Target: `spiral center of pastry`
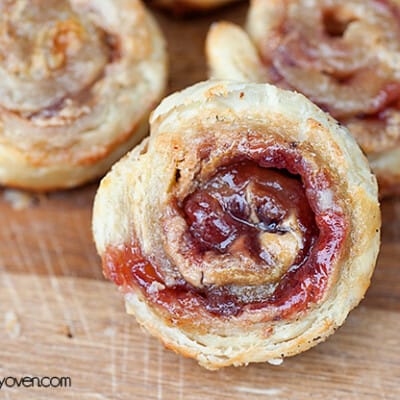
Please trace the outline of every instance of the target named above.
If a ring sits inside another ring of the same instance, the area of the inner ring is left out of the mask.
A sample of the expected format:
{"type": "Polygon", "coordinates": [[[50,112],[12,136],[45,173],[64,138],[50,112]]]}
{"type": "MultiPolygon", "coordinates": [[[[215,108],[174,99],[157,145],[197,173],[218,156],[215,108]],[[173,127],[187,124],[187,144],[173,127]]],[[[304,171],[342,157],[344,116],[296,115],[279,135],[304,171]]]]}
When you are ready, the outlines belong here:
{"type": "Polygon", "coordinates": [[[243,285],[257,285],[277,282],[292,266],[300,264],[308,253],[317,231],[312,210],[309,205],[300,179],[278,170],[259,167],[256,163],[246,161],[219,168],[217,173],[184,200],[182,206],[187,224],[187,232],[185,239],[195,256],[192,265],[183,263],[180,271],[186,280],[195,286],[236,284],[243,285]]]}
{"type": "Polygon", "coordinates": [[[31,1],[17,0],[0,5],[0,79],[2,83],[0,90],[0,104],[7,109],[30,112],[34,112],[58,102],[67,96],[87,87],[99,77],[108,61],[110,49],[105,45],[104,33],[93,25],[85,16],[76,14],[67,0],[37,0],[31,1]]]}

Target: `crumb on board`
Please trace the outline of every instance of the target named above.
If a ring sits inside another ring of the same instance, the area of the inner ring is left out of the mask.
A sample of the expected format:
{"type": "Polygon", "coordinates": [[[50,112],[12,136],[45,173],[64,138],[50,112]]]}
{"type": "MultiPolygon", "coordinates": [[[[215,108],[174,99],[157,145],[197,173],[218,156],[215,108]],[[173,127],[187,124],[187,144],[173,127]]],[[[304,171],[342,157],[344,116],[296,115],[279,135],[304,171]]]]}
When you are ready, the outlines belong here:
{"type": "Polygon", "coordinates": [[[109,326],[104,330],[103,334],[106,336],[111,337],[116,335],[116,328],[111,326],[109,326]]]}
{"type": "Polygon", "coordinates": [[[3,197],[6,202],[11,205],[12,208],[16,210],[21,210],[26,209],[33,205],[36,199],[35,195],[27,192],[14,189],[5,189],[3,193],[3,197]]]}
{"type": "Polygon", "coordinates": [[[21,331],[21,327],[17,314],[13,311],[7,311],[5,314],[4,318],[4,322],[5,330],[7,334],[10,338],[16,338],[20,335],[21,331]]]}
{"type": "Polygon", "coordinates": [[[277,359],[272,359],[268,360],[268,362],[269,364],[278,366],[282,364],[283,362],[283,358],[275,358],[277,359]]]}
{"type": "Polygon", "coordinates": [[[68,325],[63,325],[61,330],[64,336],[70,339],[72,339],[74,336],[72,332],[71,327],[68,325]]]}

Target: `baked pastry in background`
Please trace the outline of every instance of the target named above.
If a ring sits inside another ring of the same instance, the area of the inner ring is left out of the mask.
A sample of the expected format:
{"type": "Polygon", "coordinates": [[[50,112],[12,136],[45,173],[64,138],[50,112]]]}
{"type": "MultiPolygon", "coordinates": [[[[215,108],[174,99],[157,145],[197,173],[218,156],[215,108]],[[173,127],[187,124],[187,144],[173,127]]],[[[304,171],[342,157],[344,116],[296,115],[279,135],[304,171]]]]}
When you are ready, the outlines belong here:
{"type": "Polygon", "coordinates": [[[158,338],[170,349],[198,360],[201,365],[209,369],[267,361],[274,363],[308,349],[322,341],[343,323],[350,310],[358,304],[369,285],[379,247],[380,216],[376,180],[371,173],[366,159],[349,132],[303,96],[271,85],[211,81],[201,83],[166,98],[151,115],[151,135],[115,165],[102,181],[94,203],[93,230],[97,249],[102,258],[104,275],[118,285],[124,294],[128,313],[134,314],[141,325],[158,338]]]}
{"type": "Polygon", "coordinates": [[[147,121],[149,113],[157,104],[163,94],[166,83],[166,53],[164,40],[154,20],[138,0],[32,0],[0,1],[0,184],[35,190],[48,190],[73,187],[103,175],[113,163],[140,141],[147,132],[147,121]]]}
{"type": "Polygon", "coordinates": [[[180,15],[197,11],[205,11],[226,5],[230,3],[237,2],[241,0],[148,0],[148,2],[164,9],[170,10],[174,12],[175,14],[180,15]]]}
{"type": "Polygon", "coordinates": [[[373,170],[377,175],[382,196],[400,191],[400,2],[396,0],[269,0],[252,0],[248,16],[246,33],[238,27],[229,23],[216,24],[210,31],[207,42],[207,53],[212,77],[273,83],[280,87],[297,91],[302,93],[341,122],[347,126],[369,158],[373,170]]]}

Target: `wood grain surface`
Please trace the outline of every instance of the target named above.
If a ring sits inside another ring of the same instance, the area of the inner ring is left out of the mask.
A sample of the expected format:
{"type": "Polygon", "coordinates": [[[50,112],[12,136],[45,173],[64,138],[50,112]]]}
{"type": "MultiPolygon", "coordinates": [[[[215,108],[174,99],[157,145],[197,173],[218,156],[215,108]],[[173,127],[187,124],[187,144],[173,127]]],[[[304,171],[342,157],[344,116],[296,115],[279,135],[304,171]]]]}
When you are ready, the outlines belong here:
{"type": "MultiPolygon", "coordinates": [[[[194,362],[164,349],[157,341],[141,331],[134,319],[125,314],[122,299],[115,286],[103,279],[90,231],[92,201],[98,184],[93,184],[80,189],[37,197],[28,209],[14,210],[1,194],[0,206],[1,219],[0,232],[0,376],[71,376],[72,388],[60,389],[4,388],[0,390],[0,399],[169,399],[174,400],[197,399],[400,399],[400,198],[383,202],[383,244],[373,282],[363,303],[352,312],[344,326],[325,343],[299,356],[285,360],[281,366],[261,364],[212,372],[204,370],[194,362]]],[[[169,43],[171,70],[170,91],[176,90],[207,77],[203,52],[204,40],[209,24],[216,20],[225,19],[242,23],[246,13],[246,4],[241,4],[209,15],[186,20],[178,20],[156,13],[169,43]]]]}

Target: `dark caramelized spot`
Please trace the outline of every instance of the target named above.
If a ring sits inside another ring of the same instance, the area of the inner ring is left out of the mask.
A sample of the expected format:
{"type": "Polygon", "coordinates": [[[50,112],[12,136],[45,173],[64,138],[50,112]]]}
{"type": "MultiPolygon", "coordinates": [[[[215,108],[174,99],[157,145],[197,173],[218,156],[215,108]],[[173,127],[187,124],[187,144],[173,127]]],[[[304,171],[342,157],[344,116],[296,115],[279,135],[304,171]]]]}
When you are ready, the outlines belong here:
{"type": "Polygon", "coordinates": [[[109,61],[110,63],[117,62],[122,58],[122,53],[121,44],[119,39],[117,36],[113,35],[107,33],[106,35],[105,33],[105,41],[109,50],[109,61]]]}
{"type": "Polygon", "coordinates": [[[175,176],[175,182],[178,182],[181,176],[181,173],[179,169],[176,169],[175,176]]]}
{"type": "Polygon", "coordinates": [[[221,287],[223,288],[215,288],[206,292],[207,297],[207,301],[205,304],[206,309],[211,313],[217,315],[229,316],[230,315],[238,315],[238,314],[243,306],[243,304],[234,297],[230,292],[228,288],[221,287]]]}
{"type": "Polygon", "coordinates": [[[335,9],[327,9],[323,14],[323,24],[324,30],[327,35],[331,37],[342,37],[346,31],[350,23],[357,19],[349,17],[345,18],[341,18],[338,14],[335,9]]]}

